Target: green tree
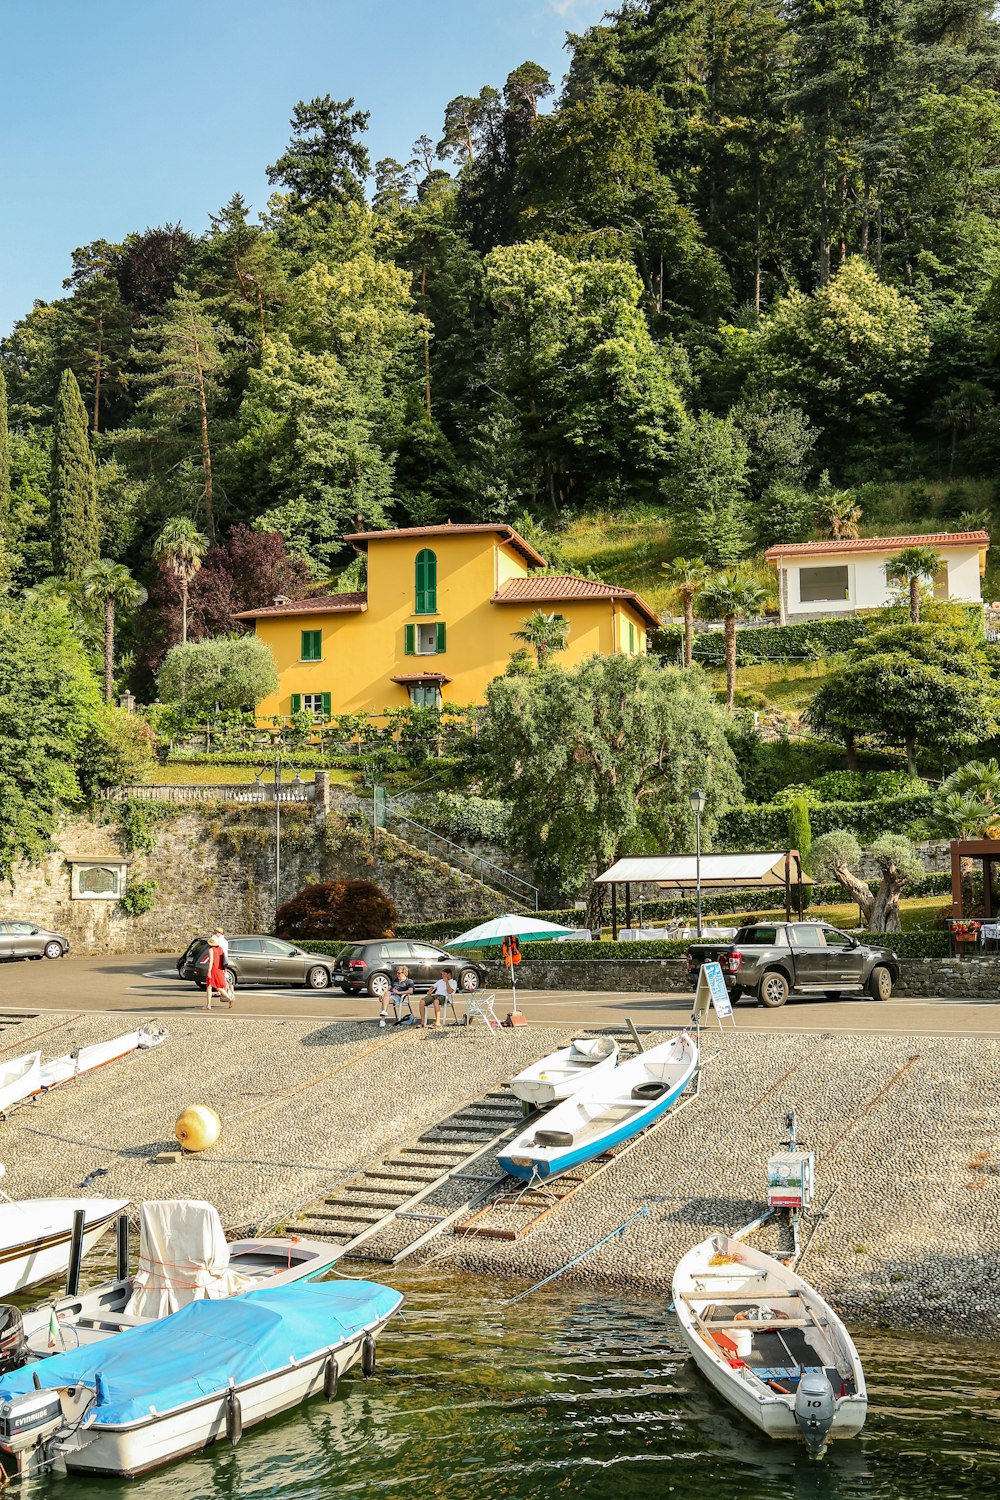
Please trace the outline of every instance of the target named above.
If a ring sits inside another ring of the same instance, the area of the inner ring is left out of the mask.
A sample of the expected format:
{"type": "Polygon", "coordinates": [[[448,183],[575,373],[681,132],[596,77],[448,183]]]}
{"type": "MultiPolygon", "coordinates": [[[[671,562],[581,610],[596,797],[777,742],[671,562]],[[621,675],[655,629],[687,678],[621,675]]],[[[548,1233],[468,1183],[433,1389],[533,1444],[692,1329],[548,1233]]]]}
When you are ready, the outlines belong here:
{"type": "Polygon", "coordinates": [[[9,535],[11,492],[11,472],[8,421],[7,389],[2,370],[0,370],[0,549],[7,545],[9,535]]]}
{"type": "Polygon", "coordinates": [[[110,704],[113,695],[116,618],[139,607],[146,601],[147,591],[132,576],[126,567],[107,558],[102,558],[86,566],[80,582],[84,602],[98,607],[103,617],[104,698],[110,704]]]}
{"type": "Polygon", "coordinates": [[[488,687],[486,712],[477,738],[478,760],[488,786],[512,808],[509,840],[532,864],[547,890],[574,897],[588,879],[617,855],[652,848],[661,851],[688,847],[694,831],[687,795],[692,785],[705,785],[709,799],[702,828],[709,839],[721,814],[740,797],[740,782],[721,712],[699,675],[659,668],[645,657],[620,655],[591,658],[571,673],[555,665],[544,671],[498,678],[488,687]]]}
{"type": "Polygon", "coordinates": [[[155,562],[165,563],[176,579],[182,606],[181,644],[187,644],[188,605],[190,584],[201,567],[203,558],[208,549],[208,540],[188,517],[175,516],[168,520],[155,540],[152,553],[155,562]]]}
{"type": "Polygon", "coordinates": [[[526,618],[522,628],[512,633],[512,637],[534,650],[538,667],[542,669],[553,655],[566,649],[568,643],[569,623],[563,616],[537,609],[526,618]]]}
{"type": "Polygon", "coordinates": [[[83,795],[91,802],[109,788],[131,786],[146,782],[156,763],[156,735],[143,715],[106,704],[95,718],[81,746],[78,776],[83,795]]]}
{"type": "Polygon", "coordinates": [[[817,518],[821,534],[835,540],[857,539],[860,535],[860,524],[862,517],[862,510],[855,497],[851,492],[834,489],[825,471],[821,478],[817,502],[817,518]]]}
{"type": "Polygon", "coordinates": [[[215,536],[214,486],[210,418],[219,395],[221,378],[225,368],[224,335],[198,293],[179,286],[161,317],[155,320],[143,334],[145,349],[137,353],[145,372],[139,377],[147,389],[139,407],[136,437],[146,439],[155,450],[166,434],[183,448],[189,445],[189,435],[196,438],[202,475],[206,531],[211,541],[215,536]]]}
{"type": "Polygon", "coordinates": [[[51,539],[53,564],[57,571],[72,579],[79,579],[88,563],[97,559],[99,542],[95,473],[87,428],[87,417],[75,376],[65,369],[60,379],[53,420],[51,486],[51,539]]]}
{"type": "Polygon", "coordinates": [[[948,479],[953,480],[959,436],[974,429],[979,418],[992,407],[993,401],[989,390],[978,381],[962,381],[955,384],[934,402],[930,414],[936,426],[949,433],[949,456],[948,479]]]}
{"type": "Polygon", "coordinates": [[[270,648],[256,635],[217,637],[199,642],[175,645],[168,653],[157,675],[158,694],[162,702],[183,706],[186,712],[211,721],[219,712],[253,710],[260,701],[278,689],[278,675],[270,648]]]}
{"type": "Polygon", "coordinates": [[[82,746],[100,711],[100,697],[95,676],[64,608],[44,601],[0,599],[0,872],[8,878],[15,858],[35,859],[45,850],[60,814],[80,803],[77,767],[82,746]]]}
{"type": "Polygon", "coordinates": [[[750,541],[746,504],[749,457],[746,443],[731,417],[718,418],[704,411],[680,436],[673,473],[664,485],[665,494],[679,510],[675,531],[682,543],[715,567],[730,567],[748,552],[750,541]]]}
{"type": "Polygon", "coordinates": [[[460,165],[473,163],[477,153],[482,147],[486,132],[500,105],[500,95],[496,89],[486,86],[476,96],[460,95],[449,101],[445,109],[442,137],[436,149],[440,160],[451,159],[460,165]]]}
{"type": "Polygon", "coordinates": [[[941,554],[932,548],[914,544],[893,555],[885,565],[886,575],[889,580],[904,583],[908,586],[910,619],[912,624],[919,625],[921,609],[921,584],[923,579],[933,579],[944,565],[944,560],[941,554]]]}
{"type": "Polygon", "coordinates": [[[917,775],[917,749],[922,742],[933,748],[939,758],[968,745],[979,743],[996,732],[1000,702],[989,655],[984,640],[954,627],[923,623],[874,629],[848,653],[842,666],[828,677],[806,712],[809,723],[822,733],[843,737],[851,752],[858,737],[905,749],[910,774],[917,775]]]}
{"type": "Polygon", "coordinates": [[[364,200],[364,181],[370,170],[369,155],[359,138],[368,128],[369,112],[354,109],[354,98],[341,102],[327,95],[295,104],[292,117],[292,140],[277,162],[267,169],[268,182],[283,188],[282,203],[296,217],[313,211],[326,218],[336,209],[351,205],[360,206],[364,200]]]}
{"type": "Polygon", "coordinates": [[[684,622],[684,667],[691,667],[693,661],[694,605],[696,598],[711,576],[711,571],[700,556],[692,559],[679,556],[670,561],[662,563],[661,568],[670,587],[672,596],[681,602],[684,622]]]}
{"type": "Polygon", "coordinates": [[[755,581],[730,572],[717,575],[706,583],[699,596],[697,603],[698,612],[703,618],[723,621],[726,676],[726,706],[731,714],[734,708],[737,662],[736,625],[737,620],[753,617],[761,613],[767,598],[766,591],[755,581]]]}
{"type": "Polygon", "coordinates": [[[866,853],[879,871],[880,879],[877,891],[873,893],[868,882],[857,873],[861,862],[861,850],[854,835],[844,830],[834,830],[812,842],[808,865],[815,878],[821,880],[836,879],[857,903],[865,925],[874,933],[900,932],[899,900],[908,883],[923,875],[923,866],[910,840],[900,835],[884,835],[874,841],[866,853]]]}

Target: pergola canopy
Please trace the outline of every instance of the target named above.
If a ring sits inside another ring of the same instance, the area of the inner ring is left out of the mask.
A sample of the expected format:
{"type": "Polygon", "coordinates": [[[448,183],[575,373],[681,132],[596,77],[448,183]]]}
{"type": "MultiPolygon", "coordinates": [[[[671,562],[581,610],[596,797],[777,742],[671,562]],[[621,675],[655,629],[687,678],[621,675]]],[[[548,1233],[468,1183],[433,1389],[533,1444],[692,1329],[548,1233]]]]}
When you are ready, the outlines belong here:
{"type": "MultiPolygon", "coordinates": [[[[700,856],[700,882],[703,887],[786,887],[789,881],[790,851],[729,854],[708,854],[700,856]]],[[[694,855],[675,856],[631,857],[620,859],[597,879],[597,883],[606,884],[654,883],[664,888],[681,889],[697,884],[699,859],[694,855]]],[[[796,874],[796,883],[811,884],[810,876],[796,874]]]]}

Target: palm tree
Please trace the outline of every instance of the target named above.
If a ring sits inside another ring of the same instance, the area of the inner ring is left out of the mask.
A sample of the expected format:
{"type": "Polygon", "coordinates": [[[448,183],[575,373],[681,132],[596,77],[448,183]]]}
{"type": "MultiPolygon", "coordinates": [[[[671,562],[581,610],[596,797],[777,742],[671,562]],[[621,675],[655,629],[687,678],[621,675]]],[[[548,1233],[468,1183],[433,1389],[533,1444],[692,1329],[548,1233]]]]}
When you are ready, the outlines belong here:
{"type": "Polygon", "coordinates": [[[767,591],[752,579],[746,579],[733,572],[716,574],[704,587],[698,599],[698,612],[703,618],[723,621],[726,674],[726,705],[731,712],[734,707],[737,656],[736,641],[736,621],[759,614],[767,599],[767,591]]]}
{"type": "Polygon", "coordinates": [[[964,381],[956,384],[934,402],[931,411],[932,422],[940,429],[948,432],[950,438],[948,480],[953,479],[957,452],[957,445],[960,433],[973,431],[979,418],[993,403],[989,390],[981,384],[973,381],[964,381]]]}
{"type": "Polygon", "coordinates": [[[178,581],[182,607],[182,624],[181,641],[186,644],[189,589],[191,581],[199,570],[208,547],[207,539],[187,517],[174,516],[168,520],[154,542],[152,554],[155,561],[166,562],[178,581]]]}
{"type": "Polygon", "coordinates": [[[820,529],[833,540],[845,540],[859,538],[859,526],[862,514],[861,509],[851,494],[845,491],[828,491],[820,495],[817,516],[820,529]]]}
{"type": "Polygon", "coordinates": [[[106,702],[110,702],[113,694],[114,649],[116,613],[131,611],[145,603],[148,593],[133,577],[126,567],[106,558],[102,558],[87,565],[81,579],[81,592],[85,602],[103,610],[104,696],[106,702]]]}
{"type": "Polygon", "coordinates": [[[566,648],[568,641],[569,623],[563,616],[555,613],[546,613],[539,609],[526,618],[522,629],[511,633],[513,638],[522,642],[535,651],[538,667],[543,667],[550,656],[566,648]]]}
{"type": "Polygon", "coordinates": [[[661,563],[661,570],[666,574],[673,595],[681,601],[684,621],[684,666],[691,667],[693,659],[693,626],[695,598],[710,577],[710,570],[701,557],[690,559],[678,557],[671,562],[661,563]]]}
{"type": "Polygon", "coordinates": [[[908,583],[909,592],[910,619],[913,624],[919,624],[921,606],[920,585],[923,578],[933,578],[943,565],[943,559],[940,553],[929,547],[915,545],[903,549],[887,561],[885,567],[887,579],[908,583]]]}

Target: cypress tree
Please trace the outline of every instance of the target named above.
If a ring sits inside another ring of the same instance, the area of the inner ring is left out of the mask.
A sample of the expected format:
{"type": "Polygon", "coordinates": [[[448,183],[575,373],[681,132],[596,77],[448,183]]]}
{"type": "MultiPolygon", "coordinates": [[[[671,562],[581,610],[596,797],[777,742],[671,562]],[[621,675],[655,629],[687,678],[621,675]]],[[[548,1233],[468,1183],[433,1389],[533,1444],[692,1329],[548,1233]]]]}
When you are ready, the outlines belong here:
{"type": "Polygon", "coordinates": [[[94,464],[89,441],[87,415],[75,375],[67,368],[61,375],[55,404],[52,441],[51,542],[54,571],[77,581],[89,562],[97,561],[99,554],[99,535],[94,464]]]}
{"type": "Polygon", "coordinates": [[[6,543],[8,538],[10,513],[10,463],[8,429],[8,416],[6,383],[2,371],[0,371],[0,548],[6,543]]]}

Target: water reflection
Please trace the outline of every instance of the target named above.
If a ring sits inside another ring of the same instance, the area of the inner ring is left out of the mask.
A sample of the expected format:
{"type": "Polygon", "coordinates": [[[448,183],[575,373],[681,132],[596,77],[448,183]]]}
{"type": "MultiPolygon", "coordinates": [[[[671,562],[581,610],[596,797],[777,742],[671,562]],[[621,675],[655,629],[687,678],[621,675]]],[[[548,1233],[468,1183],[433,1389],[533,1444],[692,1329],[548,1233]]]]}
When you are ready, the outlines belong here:
{"type": "Polygon", "coordinates": [[[79,1500],[139,1494],[147,1500],[326,1500],[361,1495],[393,1500],[536,1500],[541,1495],[572,1495],[575,1500],[731,1500],[947,1500],[1000,1493],[996,1392],[1000,1375],[1000,1348],[978,1343],[869,1333],[858,1338],[873,1400],[862,1440],[834,1445],[823,1463],[814,1465],[796,1445],[771,1443],[722,1404],[685,1357],[663,1303],[557,1286],[513,1307],[502,1306],[503,1289],[479,1279],[410,1271],[391,1280],[407,1292],[406,1322],[396,1321],[380,1342],[377,1375],[368,1383],[357,1373],[345,1379],[332,1406],[319,1400],[247,1433],[236,1450],[222,1446],[149,1476],[136,1487],[107,1480],[74,1483],[79,1500]]]}

